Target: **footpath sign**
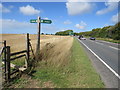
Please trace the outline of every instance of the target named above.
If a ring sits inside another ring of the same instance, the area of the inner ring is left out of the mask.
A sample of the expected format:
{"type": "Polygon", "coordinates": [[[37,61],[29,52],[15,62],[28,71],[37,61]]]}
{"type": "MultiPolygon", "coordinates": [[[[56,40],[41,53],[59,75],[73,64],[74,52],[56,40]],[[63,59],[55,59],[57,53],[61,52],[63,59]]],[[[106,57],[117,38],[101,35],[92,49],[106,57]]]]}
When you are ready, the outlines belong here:
{"type": "Polygon", "coordinates": [[[74,35],[73,31],[69,31],[69,35],[74,35]]]}
{"type": "MultiPolygon", "coordinates": [[[[53,22],[51,20],[47,20],[41,19],[40,22],[41,23],[51,24],[53,22]]],[[[37,23],[39,21],[36,19],[32,19],[31,18],[30,23],[37,23]]]]}
{"type": "Polygon", "coordinates": [[[37,19],[32,19],[31,18],[30,23],[37,23],[37,19]]]}
{"type": "Polygon", "coordinates": [[[38,31],[37,40],[36,53],[36,58],[37,60],[38,56],[40,48],[40,35],[41,23],[51,24],[53,22],[51,20],[41,19],[38,15],[38,19],[32,19],[31,18],[30,23],[38,23],[38,31]]]}
{"type": "Polygon", "coordinates": [[[43,23],[51,24],[53,22],[50,20],[44,20],[42,18],[40,22],[43,23]]]}

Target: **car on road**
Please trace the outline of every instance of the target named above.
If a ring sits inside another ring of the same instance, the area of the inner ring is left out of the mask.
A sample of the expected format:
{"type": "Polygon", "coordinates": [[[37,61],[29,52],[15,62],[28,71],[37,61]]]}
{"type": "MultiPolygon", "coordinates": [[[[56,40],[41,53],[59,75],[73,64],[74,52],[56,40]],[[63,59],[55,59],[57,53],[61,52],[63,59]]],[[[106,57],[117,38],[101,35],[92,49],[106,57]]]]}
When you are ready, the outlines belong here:
{"type": "Polygon", "coordinates": [[[90,37],[90,40],[95,40],[97,38],[93,37],[90,37]]]}
{"type": "Polygon", "coordinates": [[[86,38],[82,37],[84,38],[80,38],[80,40],[86,40],[86,38]]]}

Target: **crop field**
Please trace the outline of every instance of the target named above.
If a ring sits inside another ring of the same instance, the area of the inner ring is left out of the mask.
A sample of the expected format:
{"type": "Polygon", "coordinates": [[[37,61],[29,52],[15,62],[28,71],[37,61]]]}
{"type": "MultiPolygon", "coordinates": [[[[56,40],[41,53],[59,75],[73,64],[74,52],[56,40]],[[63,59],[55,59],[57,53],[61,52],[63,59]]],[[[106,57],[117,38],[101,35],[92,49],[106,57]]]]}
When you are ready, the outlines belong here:
{"type": "MultiPolygon", "coordinates": [[[[2,41],[5,40],[6,40],[7,44],[7,45],[11,47],[11,52],[17,52],[15,51],[25,50],[26,48],[26,34],[2,34],[2,41]]],[[[40,39],[41,37],[40,44],[40,48],[41,48],[47,43],[59,42],[61,40],[67,37],[62,36],[48,35],[41,35],[40,39]]],[[[36,45],[37,41],[37,35],[32,35],[34,34],[30,35],[31,43],[34,50],[35,50],[36,45]]]]}
{"type": "MultiPolygon", "coordinates": [[[[2,41],[6,40],[7,44],[7,46],[10,46],[11,50],[10,48],[11,52],[17,52],[21,51],[26,50],[26,34],[2,34],[2,41]]],[[[63,41],[63,44],[61,44],[65,47],[64,50],[66,49],[68,48],[64,45],[63,45],[65,40],[72,37],[67,36],[69,37],[62,36],[48,35],[41,35],[40,38],[40,49],[41,49],[47,45],[49,47],[48,43],[49,44],[52,45],[59,44],[59,42],[63,41]]],[[[30,42],[31,42],[34,53],[35,53],[37,40],[37,35],[30,34],[30,42]]],[[[25,62],[26,57],[21,57],[23,58],[19,58],[11,62],[12,63],[18,66],[22,66],[26,63],[25,62]]],[[[51,52],[57,53],[56,52],[57,48],[58,50],[62,50],[64,49],[62,49],[58,47],[55,49],[53,49],[55,50],[51,52]]],[[[56,58],[58,57],[59,58],[63,57],[61,56],[53,56],[56,58]]],[[[48,59],[53,59],[53,57],[51,58],[43,58],[47,60],[48,59]]],[[[43,53],[42,54],[46,51],[44,50],[40,51],[42,50],[39,51],[43,53]]],[[[70,45],[72,45],[72,43],[70,44],[67,42],[69,46],[70,45]]],[[[32,59],[32,55],[34,54],[30,53],[32,59]]],[[[46,52],[43,56],[47,57],[45,56],[46,54],[46,52]]],[[[49,53],[51,53],[50,51],[49,53]]]]}

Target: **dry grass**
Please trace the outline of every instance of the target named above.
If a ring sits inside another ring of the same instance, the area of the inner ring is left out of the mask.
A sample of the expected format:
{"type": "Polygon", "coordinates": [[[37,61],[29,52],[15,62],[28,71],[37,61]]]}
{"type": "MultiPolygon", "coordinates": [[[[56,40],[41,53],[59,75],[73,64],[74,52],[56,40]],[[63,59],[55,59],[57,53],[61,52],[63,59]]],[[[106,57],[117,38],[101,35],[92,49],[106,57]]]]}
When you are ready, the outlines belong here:
{"type": "MultiPolygon", "coordinates": [[[[11,52],[14,52],[24,50],[26,49],[26,34],[2,34],[2,41],[5,40],[7,41],[7,45],[10,46],[11,46],[11,52]]],[[[61,36],[49,35],[41,35],[40,39],[41,37],[41,42],[40,40],[41,44],[40,48],[42,48],[45,44],[51,42],[49,43],[57,42],[62,39],[66,37],[61,36]]],[[[31,33],[30,37],[32,46],[34,50],[35,50],[37,39],[37,35],[32,35],[31,33]]]]}
{"type": "MultiPolygon", "coordinates": [[[[10,46],[11,50],[11,52],[16,52],[24,50],[26,50],[26,34],[2,34],[2,41],[5,40],[6,40],[8,46],[10,46]]],[[[69,38],[69,37],[62,36],[48,35],[41,35],[40,46],[41,49],[49,43],[53,45],[55,44],[59,44],[60,41],[62,41],[61,43],[65,41],[65,40],[69,38]]],[[[37,35],[34,35],[30,34],[30,36],[32,47],[35,54],[36,43],[37,41],[37,35]]],[[[25,57],[21,58],[20,58],[13,61],[12,63],[16,65],[20,65],[21,66],[25,64],[25,57]]],[[[55,60],[57,58],[61,58],[62,56],[62,54],[61,54],[58,56],[53,56],[52,54],[52,58],[50,55],[49,61],[54,59],[54,58],[55,57],[55,60]]],[[[63,50],[59,48],[59,45],[57,45],[55,50],[54,48],[52,52],[56,53],[57,48],[59,49],[57,50],[63,50]]],[[[32,56],[30,57],[31,59],[33,55],[31,51],[30,55],[32,56]]],[[[45,51],[45,53],[47,57],[47,53],[45,51]]],[[[61,45],[60,43],[60,46],[62,49],[61,45]]],[[[64,46],[63,44],[65,43],[61,44],[64,46]]],[[[61,53],[63,51],[59,52],[61,53]]],[[[65,52],[67,52],[66,50],[65,52]]],[[[15,55],[14,57],[16,57],[15,55]]],[[[47,58],[46,60],[48,60],[47,58]]],[[[51,55],[51,52],[50,53],[51,55]]]]}
{"type": "MultiPolygon", "coordinates": [[[[41,35],[41,47],[40,45],[42,57],[42,62],[46,62],[47,61],[48,68],[49,67],[54,66],[59,67],[67,65],[68,61],[70,60],[69,57],[71,53],[70,50],[72,46],[73,40],[73,38],[69,36],[63,36],[47,35],[41,35]]],[[[2,40],[6,40],[7,41],[7,45],[11,46],[11,51],[14,52],[20,51],[26,49],[26,35],[24,34],[3,34],[2,36],[2,40]]],[[[39,82],[41,81],[32,80],[34,79],[29,79],[24,82],[21,81],[24,81],[24,78],[19,79],[17,82],[15,80],[15,84],[16,83],[18,82],[19,83],[11,86],[15,87],[25,87],[29,88],[36,87],[34,88],[43,87],[54,87],[54,85],[51,81],[47,81],[43,83],[41,84],[43,85],[36,85],[41,83],[39,82]],[[29,83],[29,85],[25,84],[28,83],[29,83]],[[24,84],[26,85],[23,85],[24,84]]],[[[30,35],[31,43],[34,50],[35,50],[37,39],[36,41],[37,36],[35,35],[30,35]]],[[[40,67],[41,69],[41,65],[37,68],[39,70],[38,68],[40,67]]],[[[41,64],[41,61],[40,63],[41,64]]],[[[39,74],[39,71],[38,72],[39,74]]]]}
{"type": "Polygon", "coordinates": [[[47,65],[53,66],[57,66],[58,67],[62,65],[66,65],[66,63],[67,63],[69,59],[71,54],[70,50],[72,46],[73,40],[73,38],[68,36],[69,37],[65,36],[67,37],[64,37],[60,39],[55,42],[50,42],[48,43],[43,47],[41,53],[42,51],[42,60],[44,60],[49,64],[47,65]]]}

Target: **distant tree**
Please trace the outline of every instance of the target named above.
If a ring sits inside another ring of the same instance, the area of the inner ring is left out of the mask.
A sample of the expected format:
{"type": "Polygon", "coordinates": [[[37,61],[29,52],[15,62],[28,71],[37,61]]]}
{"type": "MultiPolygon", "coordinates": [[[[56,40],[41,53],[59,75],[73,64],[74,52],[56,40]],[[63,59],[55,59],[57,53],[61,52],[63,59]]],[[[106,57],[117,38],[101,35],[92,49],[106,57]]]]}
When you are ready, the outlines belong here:
{"type": "Polygon", "coordinates": [[[44,35],[44,33],[40,33],[43,35],[44,35]]]}

